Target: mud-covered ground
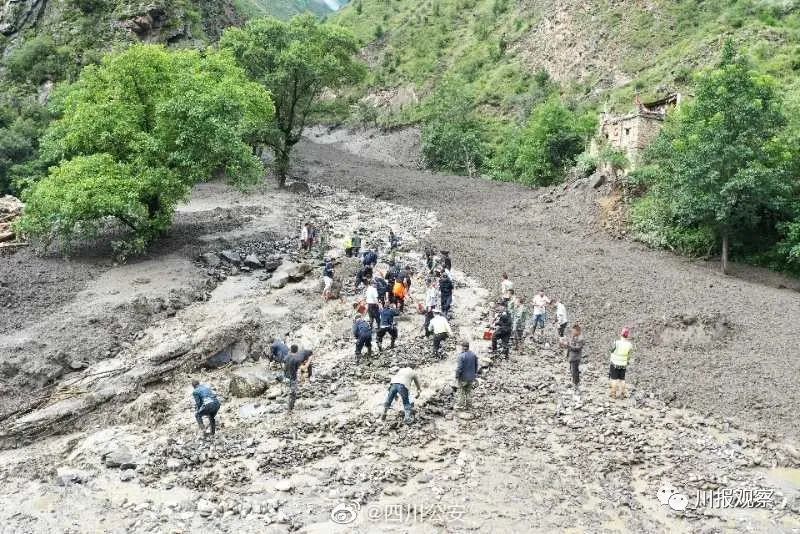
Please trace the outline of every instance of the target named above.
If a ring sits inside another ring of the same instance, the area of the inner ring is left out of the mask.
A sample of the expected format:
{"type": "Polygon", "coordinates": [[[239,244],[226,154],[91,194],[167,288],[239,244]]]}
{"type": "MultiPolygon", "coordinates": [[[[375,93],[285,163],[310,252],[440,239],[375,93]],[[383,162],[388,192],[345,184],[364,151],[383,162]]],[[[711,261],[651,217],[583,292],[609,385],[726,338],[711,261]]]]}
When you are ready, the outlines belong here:
{"type": "MultiPolygon", "coordinates": [[[[793,338],[779,329],[751,340],[759,317],[736,313],[750,294],[758,311],[796,321],[796,294],[776,286],[791,283],[772,276],[769,286],[718,276],[711,268],[608,238],[595,227],[595,191],[537,191],[385,165],[384,153],[413,153],[412,148],[393,149],[414,136],[369,139],[369,160],[346,152],[365,145],[337,131],[322,145],[302,144],[299,177],[365,192],[367,196],[312,185],[311,195],[296,195],[266,186],[247,195],[217,183],[200,185],[177,215],[174,230],[148,256],[119,267],[96,256],[65,261],[23,253],[1,259],[3,279],[21,302],[30,302],[23,325],[0,330],[5,385],[4,414],[25,408],[3,419],[0,434],[0,532],[308,532],[762,532],[796,532],[800,527],[800,460],[793,417],[797,360],[763,353],[763,365],[744,368],[727,359],[741,343],[773,349],[793,338]],[[399,346],[355,365],[349,331],[352,316],[354,260],[338,259],[337,275],[344,283],[343,299],[323,304],[319,297],[320,253],[297,253],[299,222],[310,219],[321,225],[334,255],[344,235],[358,228],[366,245],[385,250],[390,226],[403,238],[400,262],[416,268],[409,310],[401,317],[399,346]],[[481,336],[502,269],[527,293],[541,285],[565,300],[573,318],[584,324],[589,342],[579,397],[569,386],[568,367],[550,323],[540,343],[530,343],[507,359],[491,357],[481,336]],[[420,253],[426,243],[451,250],[457,279],[452,338],[443,361],[432,357],[413,304],[422,298],[424,278],[420,253]],[[294,414],[286,414],[286,387],[276,379],[281,370],[262,359],[264,338],[275,333],[315,351],[314,378],[303,383],[294,414]],[[607,397],[607,346],[623,323],[633,324],[637,353],[629,373],[632,397],[614,402],[607,397]],[[423,388],[415,398],[416,422],[406,427],[396,404],[384,423],[378,419],[393,369],[407,362],[416,362],[423,388]],[[471,411],[454,409],[455,339],[470,338],[482,365],[471,411]],[[223,398],[216,440],[201,439],[193,422],[189,380],[193,375],[212,385],[223,398]],[[217,260],[220,252],[238,251],[284,262],[272,275],[262,266],[249,271],[217,260]],[[27,267],[66,279],[60,296],[21,281],[27,267]],[[790,376],[768,384],[753,380],[737,394],[732,384],[781,364],[790,376]],[[229,384],[244,377],[264,390],[251,397],[236,397],[229,384]],[[768,418],[746,398],[751,394],[780,405],[768,418]],[[211,356],[228,355],[234,360],[219,367],[206,367],[211,356]]],[[[756,352],[740,353],[739,360],[756,362],[756,352]]]]}
{"type": "Polygon", "coordinates": [[[572,320],[582,323],[591,353],[601,359],[623,325],[632,325],[636,338],[636,360],[630,372],[630,383],[653,392],[671,404],[735,418],[756,429],[797,439],[800,431],[800,390],[797,386],[800,375],[800,295],[797,282],[757,269],[736,266],[736,276],[722,276],[714,263],[689,260],[630,241],[610,238],[597,223],[597,201],[607,190],[595,191],[584,182],[544,189],[531,189],[517,185],[439,174],[386,164],[386,156],[405,151],[395,146],[409,141],[392,133],[385,137],[383,149],[373,137],[367,159],[352,153],[360,145],[339,132],[336,143],[305,143],[298,152],[301,174],[307,179],[418,208],[436,211],[441,223],[431,235],[431,242],[450,250],[454,265],[477,277],[488,288],[497,289],[501,272],[506,271],[519,290],[530,297],[539,288],[565,301],[572,320]]]}

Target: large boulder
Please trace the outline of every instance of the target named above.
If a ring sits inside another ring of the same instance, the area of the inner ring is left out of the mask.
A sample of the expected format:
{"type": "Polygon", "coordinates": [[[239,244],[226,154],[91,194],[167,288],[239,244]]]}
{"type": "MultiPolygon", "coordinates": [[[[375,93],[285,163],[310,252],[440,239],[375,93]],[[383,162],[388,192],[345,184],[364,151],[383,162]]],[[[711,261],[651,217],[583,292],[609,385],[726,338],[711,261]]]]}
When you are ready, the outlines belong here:
{"type": "Polygon", "coordinates": [[[302,263],[284,262],[273,274],[270,280],[270,287],[278,289],[284,287],[287,283],[291,282],[295,283],[303,280],[307,274],[313,270],[312,266],[306,263],[302,263]]]}
{"type": "Polygon", "coordinates": [[[238,369],[232,373],[229,387],[229,391],[231,395],[242,398],[255,397],[259,396],[265,392],[269,384],[269,378],[264,374],[252,369],[238,369]]]}
{"type": "Polygon", "coordinates": [[[287,186],[287,190],[292,193],[299,194],[310,194],[310,189],[308,183],[296,181],[291,183],[287,186]]]}
{"type": "Polygon", "coordinates": [[[125,469],[135,469],[138,464],[138,460],[128,448],[122,445],[114,445],[103,455],[102,460],[107,467],[125,469]]]}
{"type": "Polygon", "coordinates": [[[237,266],[241,264],[241,257],[238,252],[233,251],[229,250],[225,250],[220,253],[222,259],[232,264],[237,266]]]}
{"type": "Polygon", "coordinates": [[[244,260],[244,265],[253,269],[260,268],[264,265],[259,258],[254,254],[248,254],[244,260]]]}
{"type": "Polygon", "coordinates": [[[219,266],[221,262],[220,258],[215,254],[211,252],[207,252],[200,256],[200,261],[206,266],[212,268],[219,266]]]}

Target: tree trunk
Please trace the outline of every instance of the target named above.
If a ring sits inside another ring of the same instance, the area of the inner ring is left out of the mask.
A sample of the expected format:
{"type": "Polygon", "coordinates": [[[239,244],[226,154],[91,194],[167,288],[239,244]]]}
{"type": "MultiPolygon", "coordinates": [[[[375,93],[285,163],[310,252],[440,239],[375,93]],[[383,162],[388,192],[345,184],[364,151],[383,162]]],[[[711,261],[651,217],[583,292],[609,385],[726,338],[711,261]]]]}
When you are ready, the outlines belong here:
{"type": "Polygon", "coordinates": [[[289,168],[289,150],[285,148],[283,149],[275,150],[275,163],[274,168],[278,182],[279,187],[283,188],[285,186],[287,175],[289,168]]]}
{"type": "Polygon", "coordinates": [[[727,232],[723,232],[722,237],[721,267],[722,273],[727,275],[728,271],[728,262],[729,242],[729,238],[727,232]]]}

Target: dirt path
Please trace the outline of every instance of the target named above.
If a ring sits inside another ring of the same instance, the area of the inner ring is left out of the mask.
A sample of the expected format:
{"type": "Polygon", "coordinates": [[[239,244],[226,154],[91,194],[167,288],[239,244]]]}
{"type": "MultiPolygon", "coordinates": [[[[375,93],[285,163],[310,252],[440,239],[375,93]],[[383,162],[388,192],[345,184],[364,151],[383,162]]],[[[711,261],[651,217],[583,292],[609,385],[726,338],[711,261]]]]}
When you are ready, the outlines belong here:
{"type": "MultiPolygon", "coordinates": [[[[572,319],[583,324],[591,352],[601,359],[622,325],[632,325],[635,334],[637,358],[631,370],[631,382],[676,406],[688,406],[702,412],[730,416],[754,429],[798,438],[800,406],[798,332],[800,328],[800,296],[796,290],[778,288],[780,277],[742,267],[743,278],[725,277],[703,262],[694,262],[635,243],[609,238],[596,223],[598,193],[584,183],[568,188],[534,189],[477,179],[443,175],[386,165],[376,156],[366,160],[348,151],[360,144],[341,140],[337,143],[317,144],[307,142],[298,149],[300,177],[425,210],[435,210],[441,223],[429,239],[452,253],[454,265],[477,277],[487,288],[499,285],[499,273],[505,271],[527,296],[541,287],[565,301],[572,319]],[[770,286],[752,280],[769,281],[770,286]]],[[[383,149],[391,154],[395,135],[383,149]]],[[[377,140],[372,139],[370,154],[376,153],[377,140]]]]}

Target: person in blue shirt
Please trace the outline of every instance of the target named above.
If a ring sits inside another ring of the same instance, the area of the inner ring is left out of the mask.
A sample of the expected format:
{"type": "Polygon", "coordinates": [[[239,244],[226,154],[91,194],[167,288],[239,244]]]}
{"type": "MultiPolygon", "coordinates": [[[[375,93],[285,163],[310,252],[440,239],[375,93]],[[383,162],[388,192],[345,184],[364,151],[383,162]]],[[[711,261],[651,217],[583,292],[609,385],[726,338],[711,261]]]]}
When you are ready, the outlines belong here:
{"type": "Polygon", "coordinates": [[[369,323],[365,320],[361,314],[356,314],[354,320],[352,329],[352,333],[356,341],[355,349],[356,363],[360,363],[361,354],[364,347],[366,347],[368,357],[372,358],[372,330],[369,323]]]}
{"type": "Polygon", "coordinates": [[[274,362],[284,364],[289,352],[289,347],[281,340],[271,336],[268,341],[270,345],[269,352],[269,359],[274,362]]]}
{"type": "Polygon", "coordinates": [[[195,417],[201,431],[205,432],[206,429],[203,422],[204,415],[209,418],[210,433],[211,437],[215,435],[216,425],[215,417],[219,410],[220,406],[220,402],[216,395],[210,386],[201,383],[196,379],[192,379],[193,390],[192,394],[195,402],[195,417]]]}
{"type": "Polygon", "coordinates": [[[382,351],[382,346],[383,340],[386,334],[389,334],[391,339],[390,348],[394,348],[396,340],[398,336],[398,330],[395,322],[395,318],[399,313],[394,307],[394,306],[390,304],[382,309],[379,316],[379,328],[377,334],[377,343],[379,352],[382,351]]]}
{"type": "Polygon", "coordinates": [[[461,406],[466,409],[471,408],[471,392],[478,373],[478,360],[476,355],[470,349],[469,341],[463,340],[461,344],[462,351],[458,354],[458,360],[455,377],[458,384],[459,394],[459,402],[461,406]]]}
{"type": "Polygon", "coordinates": [[[372,250],[367,250],[363,255],[362,262],[365,267],[370,267],[374,268],[377,264],[378,260],[378,256],[376,251],[372,250]]]}

